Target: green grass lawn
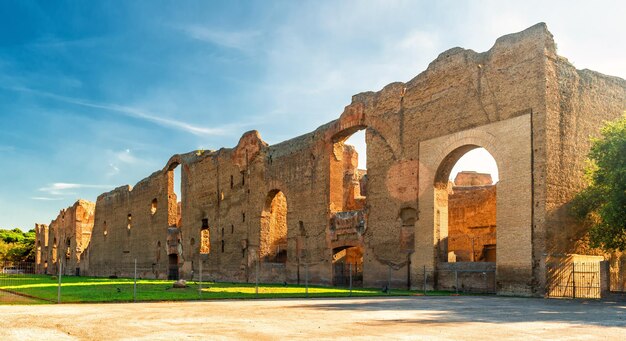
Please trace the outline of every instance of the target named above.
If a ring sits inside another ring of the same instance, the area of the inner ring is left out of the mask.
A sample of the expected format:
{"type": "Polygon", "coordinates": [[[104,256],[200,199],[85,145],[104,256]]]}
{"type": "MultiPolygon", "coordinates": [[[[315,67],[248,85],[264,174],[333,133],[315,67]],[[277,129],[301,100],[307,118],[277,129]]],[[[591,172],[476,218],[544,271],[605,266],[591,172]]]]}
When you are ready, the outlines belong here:
{"type": "MultiPolygon", "coordinates": [[[[159,301],[215,299],[278,298],[287,298],[306,297],[306,290],[304,285],[259,284],[258,296],[255,292],[255,285],[249,283],[203,282],[201,292],[197,282],[188,282],[189,288],[178,289],[172,288],[173,280],[151,280],[143,279],[137,281],[137,301],[159,301]]],[[[133,301],[133,280],[124,278],[116,279],[66,276],[62,278],[61,297],[62,303],[94,302],[124,302],[133,301]]],[[[0,290],[26,295],[54,302],[57,300],[57,280],[45,275],[19,275],[6,278],[0,278],[0,290]]],[[[308,297],[347,297],[351,294],[347,288],[313,286],[309,286],[308,297]]],[[[356,297],[379,296],[387,296],[379,289],[354,288],[351,295],[356,297]]],[[[418,294],[418,292],[405,290],[391,290],[390,296],[401,296],[418,294]]],[[[429,292],[429,295],[448,295],[448,292],[429,292]]]]}

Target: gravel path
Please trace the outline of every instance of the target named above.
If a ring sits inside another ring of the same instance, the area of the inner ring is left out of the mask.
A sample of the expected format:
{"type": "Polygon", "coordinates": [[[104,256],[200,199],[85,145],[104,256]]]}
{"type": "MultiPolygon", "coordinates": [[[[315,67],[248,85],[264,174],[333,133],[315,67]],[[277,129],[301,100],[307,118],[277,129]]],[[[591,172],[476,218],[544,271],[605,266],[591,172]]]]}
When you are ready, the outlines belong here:
{"type": "Polygon", "coordinates": [[[227,339],[243,339],[266,340],[303,338],[324,339],[468,339],[491,340],[510,339],[527,340],[532,339],[613,340],[626,339],[626,302],[554,300],[494,297],[413,297],[357,299],[317,299],[243,300],[122,304],[77,304],[22,306],[0,306],[0,340],[51,339],[57,340],[92,339],[120,340],[227,339]]]}

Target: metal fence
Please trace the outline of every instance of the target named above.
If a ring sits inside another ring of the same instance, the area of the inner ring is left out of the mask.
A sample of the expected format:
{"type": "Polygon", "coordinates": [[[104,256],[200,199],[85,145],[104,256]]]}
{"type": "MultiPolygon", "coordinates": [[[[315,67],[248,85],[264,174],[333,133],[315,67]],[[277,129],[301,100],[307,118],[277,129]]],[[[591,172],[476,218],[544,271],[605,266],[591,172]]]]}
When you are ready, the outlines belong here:
{"type": "MultiPolygon", "coordinates": [[[[1,263],[0,284],[0,296],[29,295],[52,302],[122,302],[164,300],[188,300],[229,297],[238,298],[273,297],[309,297],[310,290],[319,294],[323,288],[312,284],[324,279],[319,276],[319,267],[325,264],[300,264],[297,268],[297,284],[287,284],[285,263],[257,262],[246,276],[248,283],[233,283],[221,274],[214,274],[208,269],[202,269],[202,261],[191,273],[187,272],[185,288],[176,288],[167,267],[134,262],[108,265],[88,269],[93,277],[75,276],[75,271],[67,272],[62,261],[47,267],[45,275],[42,268],[36,268],[34,263],[1,263]]],[[[411,288],[429,296],[434,291],[492,294],[496,292],[495,264],[463,263],[440,264],[436,270],[428,269],[411,274],[406,267],[394,267],[388,264],[387,275],[371,284],[374,288],[363,288],[365,270],[362,264],[337,263],[332,265],[332,274],[333,294],[351,296],[354,290],[367,291],[369,295],[382,293],[392,295],[411,288]]]]}
{"type": "Polygon", "coordinates": [[[548,277],[548,290],[547,288],[548,297],[567,298],[601,298],[601,275],[600,262],[553,262],[547,263],[548,277]]]}
{"type": "Polygon", "coordinates": [[[335,286],[346,287],[363,287],[363,263],[345,263],[341,262],[333,264],[333,283],[335,286]]]}
{"type": "Polygon", "coordinates": [[[36,272],[35,264],[27,262],[20,262],[0,261],[0,303],[14,303],[22,301],[23,296],[13,293],[11,289],[13,287],[21,285],[31,276],[36,272]]]}
{"type": "MultiPolygon", "coordinates": [[[[220,282],[208,271],[202,269],[202,261],[196,270],[190,274],[188,280],[179,282],[171,279],[171,273],[151,266],[141,266],[135,262],[114,265],[110,267],[102,266],[91,271],[98,271],[95,277],[86,276],[66,275],[63,262],[58,262],[47,268],[47,274],[42,274],[43,269],[37,269],[34,263],[0,263],[0,304],[15,302],[12,298],[38,299],[55,303],[102,302],[130,302],[164,300],[191,300],[217,298],[314,297],[326,290],[335,296],[339,293],[333,288],[325,288],[309,284],[310,269],[308,264],[301,265],[302,279],[301,284],[288,285],[284,280],[269,279],[263,275],[271,272],[284,273],[285,264],[261,262],[257,263],[248,283],[220,282]]],[[[352,287],[342,289],[343,295],[352,296],[352,287]]],[[[376,289],[367,289],[372,293],[377,293],[376,289]]]]}
{"type": "Polygon", "coordinates": [[[414,287],[426,294],[430,290],[441,291],[449,291],[457,293],[494,294],[496,294],[496,274],[495,270],[486,269],[482,270],[461,269],[431,270],[424,269],[420,275],[421,279],[420,283],[415,283],[414,287]]]}

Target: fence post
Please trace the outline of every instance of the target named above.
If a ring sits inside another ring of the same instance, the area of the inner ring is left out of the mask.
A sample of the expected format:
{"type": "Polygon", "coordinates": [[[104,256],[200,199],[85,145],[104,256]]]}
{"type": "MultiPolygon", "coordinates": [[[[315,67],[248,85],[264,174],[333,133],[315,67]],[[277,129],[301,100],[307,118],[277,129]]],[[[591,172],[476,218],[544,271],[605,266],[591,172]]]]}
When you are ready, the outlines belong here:
{"type": "Polygon", "coordinates": [[[61,302],[61,292],[62,274],[62,263],[59,259],[58,264],[58,282],[57,299],[57,303],[60,304],[61,302]]]}
{"type": "Polygon", "coordinates": [[[308,288],[308,264],[309,263],[305,264],[305,291],[307,299],[309,297],[308,288]]]}
{"type": "Polygon", "coordinates": [[[134,262],[134,278],[133,295],[133,300],[136,304],[136,300],[137,282],[137,260],[135,257],[134,262]]]}
{"type": "Polygon", "coordinates": [[[572,298],[576,298],[576,290],[575,273],[575,264],[576,263],[572,262],[572,298]]]}
{"type": "Polygon", "coordinates": [[[349,263],[349,296],[352,296],[352,265],[353,264],[349,263]]]}
{"type": "Polygon", "coordinates": [[[455,286],[456,294],[458,294],[458,271],[459,270],[455,269],[455,286]]]}
{"type": "Polygon", "coordinates": [[[423,269],[423,275],[424,273],[423,282],[423,287],[424,295],[426,295],[427,278],[426,267],[424,264],[423,269]]]}
{"type": "Polygon", "coordinates": [[[202,264],[203,262],[201,257],[200,255],[199,264],[199,283],[198,290],[200,299],[202,296],[202,264]]]}
{"type": "Polygon", "coordinates": [[[255,294],[258,299],[258,293],[259,275],[259,264],[260,260],[257,259],[255,270],[255,294]]]}
{"type": "Polygon", "coordinates": [[[391,269],[391,264],[388,264],[388,279],[387,290],[387,294],[390,295],[391,289],[391,273],[392,267],[391,269]]]}

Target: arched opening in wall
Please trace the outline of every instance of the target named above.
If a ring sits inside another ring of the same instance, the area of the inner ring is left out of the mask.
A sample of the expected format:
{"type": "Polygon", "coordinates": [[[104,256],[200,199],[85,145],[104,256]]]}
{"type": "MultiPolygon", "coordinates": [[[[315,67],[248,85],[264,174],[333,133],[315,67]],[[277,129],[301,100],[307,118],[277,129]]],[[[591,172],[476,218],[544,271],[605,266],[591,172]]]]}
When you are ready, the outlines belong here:
{"type": "Polygon", "coordinates": [[[66,244],[65,257],[66,259],[70,259],[71,255],[71,238],[67,238],[66,240],[66,244]]]}
{"type": "Polygon", "coordinates": [[[435,190],[435,234],[439,237],[438,258],[439,262],[496,262],[496,190],[499,179],[498,169],[494,158],[487,150],[475,145],[465,145],[454,150],[443,160],[436,173],[434,186],[435,190]]]}
{"type": "Polygon", "coordinates": [[[352,286],[362,286],[363,282],[363,247],[359,245],[344,245],[333,249],[332,263],[333,265],[333,285],[338,286],[348,286],[352,283],[352,286]]]}
{"type": "Polygon", "coordinates": [[[103,221],[103,235],[106,237],[108,234],[107,222],[105,221],[103,221]]]}
{"type": "Polygon", "coordinates": [[[285,195],[279,190],[274,190],[269,192],[266,198],[265,206],[261,216],[261,223],[259,255],[260,259],[265,262],[278,263],[286,263],[287,259],[287,201],[285,195]]]}
{"type": "Polygon", "coordinates": [[[153,216],[155,214],[157,210],[157,206],[158,202],[156,198],[154,198],[151,203],[151,207],[150,211],[153,216]]]}
{"type": "Polygon", "coordinates": [[[130,231],[132,227],[132,214],[129,213],[127,216],[127,229],[130,231]]]}
{"type": "Polygon", "coordinates": [[[56,264],[57,262],[57,254],[58,250],[57,246],[57,239],[55,236],[53,240],[52,255],[51,260],[53,264],[56,264]]]}
{"type": "Polygon", "coordinates": [[[363,210],[366,204],[367,186],[367,146],[365,138],[365,127],[356,127],[342,132],[336,135],[333,139],[332,154],[330,157],[330,208],[331,212],[341,212],[363,210]]]}
{"type": "Polygon", "coordinates": [[[332,149],[329,158],[329,209],[331,213],[329,225],[329,236],[332,243],[341,245],[334,248],[332,254],[332,271],[334,284],[339,286],[348,285],[352,274],[352,285],[357,286],[362,285],[363,271],[363,234],[366,228],[367,215],[366,204],[368,176],[367,169],[367,157],[366,126],[357,126],[345,130],[335,135],[332,139],[332,149]]]}
{"type": "Polygon", "coordinates": [[[179,272],[178,255],[177,253],[173,253],[168,255],[168,261],[169,267],[168,276],[168,280],[178,280],[179,278],[179,272]]]}
{"type": "Polygon", "coordinates": [[[172,163],[169,168],[168,173],[168,226],[181,228],[182,218],[182,207],[184,200],[183,181],[182,166],[177,163],[172,163]]]}
{"type": "Polygon", "coordinates": [[[201,229],[200,234],[200,254],[203,255],[208,255],[210,252],[210,232],[207,218],[203,218],[202,221],[201,229]]]}

